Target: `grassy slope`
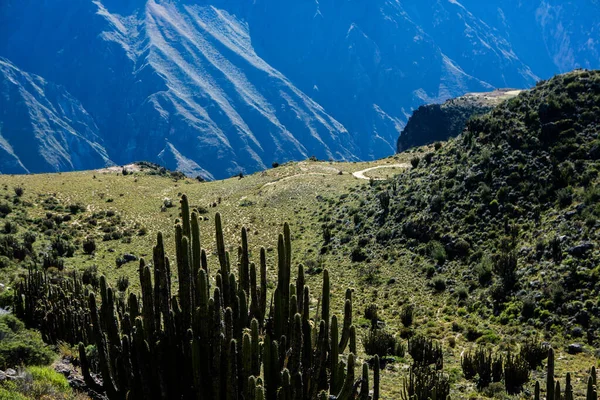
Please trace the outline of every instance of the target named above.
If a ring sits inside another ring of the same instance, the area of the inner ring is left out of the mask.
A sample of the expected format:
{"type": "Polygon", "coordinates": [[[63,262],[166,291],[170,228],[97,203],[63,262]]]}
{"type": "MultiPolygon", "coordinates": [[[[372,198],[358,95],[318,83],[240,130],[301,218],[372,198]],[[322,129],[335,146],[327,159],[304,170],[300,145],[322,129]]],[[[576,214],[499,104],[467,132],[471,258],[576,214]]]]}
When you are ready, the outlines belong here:
{"type": "MultiPolygon", "coordinates": [[[[330,226],[335,238],[351,235],[349,246],[362,249],[375,265],[400,254],[411,270],[430,273],[429,287],[439,280],[445,281],[451,296],[439,294],[423,300],[430,319],[417,323],[432,336],[443,340],[456,335],[458,348],[473,347],[466,334],[475,331],[479,342],[488,343],[499,349],[515,348],[527,337],[537,336],[552,343],[559,353],[558,376],[564,378],[566,371],[576,372],[578,389],[583,389],[582,379],[598,354],[599,301],[600,287],[598,281],[600,255],[597,244],[600,239],[598,177],[600,169],[598,158],[600,123],[600,72],[579,71],[555,78],[501,105],[488,115],[477,118],[468,125],[470,131],[447,143],[427,161],[422,157],[418,167],[390,182],[386,182],[349,196],[342,206],[331,209],[332,219],[330,226]],[[494,260],[507,245],[517,256],[517,286],[507,293],[500,293],[500,279],[494,274],[490,283],[478,283],[478,269],[494,260]],[[384,192],[390,195],[389,215],[381,222],[382,208],[379,198],[384,192]],[[584,343],[585,352],[578,355],[567,355],[566,348],[569,343],[584,343]],[[592,243],[593,247],[583,257],[572,250],[583,243],[592,243]],[[446,262],[435,262],[436,246],[446,254],[446,262]],[[554,256],[551,243],[557,237],[560,244],[559,258],[554,256]],[[517,242],[511,245],[513,232],[517,242]],[[453,332],[451,322],[458,323],[453,332]]],[[[382,281],[389,279],[389,271],[382,271],[382,281]]]]}
{"type": "MultiPolygon", "coordinates": [[[[214,213],[219,212],[223,217],[226,243],[231,254],[236,254],[242,225],[248,228],[252,261],[257,261],[259,247],[264,246],[268,251],[268,266],[275,265],[277,238],[285,221],[290,222],[293,238],[293,256],[295,261],[317,270],[322,265],[331,271],[332,304],[338,315],[343,313],[342,301],[347,287],[357,288],[356,319],[362,316],[363,305],[372,293],[373,289],[360,284],[356,269],[352,268],[347,254],[342,251],[321,256],[322,237],[321,222],[327,209],[335,204],[341,195],[368,185],[368,181],[353,177],[351,173],[376,166],[402,164],[409,161],[409,156],[404,154],[370,163],[344,163],[307,161],[287,164],[242,178],[235,177],[221,181],[200,183],[191,179],[175,180],[164,176],[150,175],[143,170],[126,176],[115,171],[105,172],[96,171],[18,176],[0,176],[0,197],[11,204],[15,197],[13,188],[20,187],[24,190],[19,205],[13,205],[13,212],[5,219],[15,222],[19,227],[17,238],[28,230],[35,232],[38,238],[34,246],[36,252],[46,251],[52,237],[65,233],[78,247],[73,257],[65,258],[65,270],[81,270],[95,264],[114,286],[121,275],[129,278],[130,290],[138,290],[137,262],[127,263],[117,269],[115,259],[128,252],[149,260],[157,232],[162,231],[165,235],[168,253],[174,259],[173,226],[178,214],[178,195],[186,192],[193,208],[204,208],[206,220],[201,223],[201,232],[206,234],[202,243],[209,257],[209,266],[217,265],[214,240],[214,213]],[[117,230],[129,230],[133,233],[130,244],[122,239],[103,241],[102,225],[109,218],[96,218],[98,224],[94,227],[87,222],[94,213],[111,210],[115,212],[120,221],[113,223],[117,230]],[[86,210],[71,216],[71,220],[58,225],[46,234],[37,222],[47,219],[47,212],[53,216],[70,214],[69,205],[78,203],[86,205],[86,210]],[[81,244],[86,237],[95,237],[97,249],[93,256],[84,254],[81,244]],[[58,200],[58,208],[49,211],[44,204],[50,196],[58,200]],[[161,208],[166,198],[172,199],[175,206],[163,212],[161,208]],[[143,227],[148,233],[141,236],[136,233],[143,227]]],[[[22,267],[8,267],[0,271],[0,282],[8,285],[20,274],[26,273],[22,267]]],[[[401,172],[401,168],[393,167],[369,171],[364,174],[374,179],[387,178],[401,172]]],[[[383,381],[383,393],[397,393],[399,375],[383,381]]],[[[315,296],[320,292],[321,274],[317,273],[307,278],[315,296]]],[[[271,270],[272,277],[274,282],[276,271],[271,270]]],[[[318,303],[315,297],[313,308],[318,303]]]]}

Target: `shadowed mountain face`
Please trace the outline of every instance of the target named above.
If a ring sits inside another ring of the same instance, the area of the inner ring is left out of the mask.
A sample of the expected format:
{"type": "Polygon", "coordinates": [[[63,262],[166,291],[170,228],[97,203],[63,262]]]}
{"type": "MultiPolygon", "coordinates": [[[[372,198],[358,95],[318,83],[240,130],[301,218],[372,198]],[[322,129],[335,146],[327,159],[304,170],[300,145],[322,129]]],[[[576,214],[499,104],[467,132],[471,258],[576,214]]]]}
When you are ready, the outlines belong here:
{"type": "Polygon", "coordinates": [[[6,60],[0,58],[0,134],[0,170],[4,173],[21,173],[83,169],[88,169],[110,164],[109,158],[98,134],[98,129],[93,120],[80,103],[61,87],[45,81],[38,76],[23,73],[6,60]]]}
{"type": "MultiPolygon", "coordinates": [[[[440,101],[469,92],[482,92],[497,87],[529,87],[539,78],[576,66],[597,67],[599,44],[589,37],[599,23],[589,15],[600,10],[594,1],[584,1],[571,8],[552,1],[518,2],[433,1],[349,0],[257,0],[251,3],[216,0],[95,0],[41,2],[30,0],[4,0],[0,5],[0,54],[25,72],[62,86],[87,115],[68,123],[82,138],[92,131],[98,139],[90,140],[105,151],[100,159],[74,154],[79,147],[61,147],[72,159],[85,158],[88,165],[75,162],[50,165],[29,148],[20,149],[10,140],[13,112],[1,114],[4,153],[0,154],[0,172],[19,172],[6,166],[27,158],[34,160],[21,171],[64,170],[104,165],[109,159],[118,164],[144,159],[207,178],[222,178],[241,171],[252,172],[281,161],[311,157],[351,160],[376,158],[394,153],[397,139],[411,111],[421,104],[440,101]]],[[[56,128],[45,126],[35,136],[57,136],[56,128]]]]}

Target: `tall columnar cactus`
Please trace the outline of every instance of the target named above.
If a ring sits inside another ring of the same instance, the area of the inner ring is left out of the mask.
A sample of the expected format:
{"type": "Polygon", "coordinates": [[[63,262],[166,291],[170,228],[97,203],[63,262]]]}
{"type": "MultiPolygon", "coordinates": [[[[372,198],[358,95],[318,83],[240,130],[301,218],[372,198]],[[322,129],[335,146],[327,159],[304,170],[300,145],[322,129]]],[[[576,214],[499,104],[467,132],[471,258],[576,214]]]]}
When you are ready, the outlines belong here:
{"type": "Polygon", "coordinates": [[[548,400],[554,399],[555,382],[554,381],[554,352],[552,348],[549,348],[548,353],[547,369],[546,388],[546,396],[548,400]]]}
{"type": "Polygon", "coordinates": [[[329,359],[330,361],[331,381],[330,385],[333,392],[335,392],[340,389],[343,382],[340,380],[339,367],[339,346],[337,345],[339,336],[337,317],[335,315],[331,318],[330,339],[331,342],[330,347],[330,354],[329,359]]]}
{"type": "Polygon", "coordinates": [[[586,394],[586,400],[598,400],[597,387],[597,376],[595,367],[592,367],[590,377],[589,375],[586,394]]]}
{"type": "MultiPolygon", "coordinates": [[[[341,400],[353,398],[369,399],[369,372],[365,365],[359,380],[355,379],[356,330],[352,323],[352,291],[346,293],[343,323],[330,313],[329,273],[324,271],[320,315],[316,322],[310,319],[310,291],[305,281],[303,266],[297,266],[298,276],[292,281],[292,243],[289,225],[285,225],[278,244],[278,276],[272,311],[267,316],[267,258],[265,249],[261,249],[259,272],[250,259],[247,230],[242,229],[238,276],[232,273],[220,215],[214,217],[219,268],[215,268],[215,284],[211,287],[206,251],[201,247],[199,222],[195,212],[190,212],[188,198],[181,198],[181,221],[175,227],[175,243],[178,277],[178,295],[172,296],[171,265],[165,251],[163,236],[159,232],[152,256],[152,268],[140,259],[139,274],[141,297],[131,293],[126,301],[117,298],[103,276],[100,280],[99,303],[79,277],[55,283],[50,282],[44,274],[32,271],[16,289],[15,310],[29,325],[38,327],[46,338],[55,343],[60,340],[79,345],[83,376],[90,388],[105,392],[109,400],[142,399],[215,399],[300,400],[331,396],[341,400]],[[92,378],[85,352],[87,344],[95,344],[98,354],[102,385],[92,378]],[[343,354],[349,344],[351,354],[343,354]]],[[[374,374],[374,400],[379,399],[379,366],[378,362],[374,374]]]]}
{"type": "Polygon", "coordinates": [[[328,328],[330,321],[330,286],[329,273],[326,268],[323,272],[322,299],[321,297],[321,318],[325,323],[328,328]]]}
{"type": "Polygon", "coordinates": [[[564,400],[574,400],[573,393],[573,388],[571,382],[571,374],[569,373],[567,373],[566,378],[565,389],[565,393],[564,400]]]}

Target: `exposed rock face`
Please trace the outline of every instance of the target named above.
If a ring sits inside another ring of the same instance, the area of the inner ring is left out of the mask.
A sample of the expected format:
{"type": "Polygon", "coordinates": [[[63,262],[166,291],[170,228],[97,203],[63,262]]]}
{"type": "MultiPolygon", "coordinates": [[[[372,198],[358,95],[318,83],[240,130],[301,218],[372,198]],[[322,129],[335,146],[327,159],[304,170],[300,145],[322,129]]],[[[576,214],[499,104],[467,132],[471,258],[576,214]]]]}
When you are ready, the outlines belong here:
{"type": "MultiPolygon", "coordinates": [[[[29,147],[23,150],[7,139],[7,126],[13,124],[14,112],[2,114],[4,140],[0,146],[0,172],[46,171],[100,167],[110,160],[120,165],[141,159],[164,163],[168,169],[179,169],[191,175],[220,178],[261,169],[278,162],[312,156],[348,160],[377,158],[393,153],[399,135],[413,109],[425,103],[439,103],[468,92],[490,91],[495,87],[529,87],[538,79],[578,66],[600,68],[600,44],[589,36],[600,28],[600,23],[592,17],[600,12],[598,3],[587,1],[568,6],[556,0],[516,1],[477,1],[318,0],[258,0],[251,2],[216,0],[93,0],[40,2],[32,0],[7,0],[0,2],[0,54],[29,75],[35,74],[64,87],[86,113],[68,122],[78,135],[105,149],[100,158],[73,144],[32,168],[23,160],[36,159],[38,153],[29,147]]],[[[57,129],[38,122],[46,136],[58,136],[57,129]]]]}
{"type": "Polygon", "coordinates": [[[402,152],[412,147],[424,145],[439,141],[443,141],[460,134],[465,127],[467,121],[473,116],[486,113],[501,102],[517,95],[521,91],[515,90],[499,90],[488,93],[473,93],[438,104],[425,105],[418,108],[412,115],[398,140],[397,151],[402,152]]]}
{"type": "Polygon", "coordinates": [[[264,168],[277,160],[298,159],[314,155],[320,158],[356,159],[354,142],[343,125],[330,116],[316,103],[257,55],[252,47],[247,26],[238,16],[221,9],[186,2],[132,1],[123,3],[112,1],[94,2],[87,0],[75,2],[60,0],[51,4],[32,1],[1,3],[0,12],[0,34],[4,38],[0,47],[0,54],[6,54],[23,69],[37,73],[52,81],[62,83],[83,103],[94,118],[89,125],[98,126],[112,160],[121,165],[135,160],[166,161],[167,167],[205,176],[222,178],[240,171],[253,171],[264,168]]]}
{"type": "Polygon", "coordinates": [[[52,171],[64,171],[76,169],[88,169],[111,164],[93,119],[78,101],[62,87],[45,81],[40,77],[22,72],[8,61],[0,58],[0,172],[5,173],[22,173],[52,171]]]}

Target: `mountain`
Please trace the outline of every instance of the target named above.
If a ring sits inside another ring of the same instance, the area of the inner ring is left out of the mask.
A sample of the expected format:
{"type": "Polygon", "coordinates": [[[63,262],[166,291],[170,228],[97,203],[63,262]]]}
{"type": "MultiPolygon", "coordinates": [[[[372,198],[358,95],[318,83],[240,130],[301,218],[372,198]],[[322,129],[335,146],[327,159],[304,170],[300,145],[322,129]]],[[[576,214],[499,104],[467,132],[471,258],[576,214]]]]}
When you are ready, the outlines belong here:
{"type": "Polygon", "coordinates": [[[8,61],[0,58],[0,134],[0,170],[4,173],[23,173],[94,168],[112,164],[102,143],[97,126],[82,105],[61,86],[48,82],[38,76],[23,73],[8,61]]]}
{"type": "Polygon", "coordinates": [[[512,98],[521,92],[517,90],[497,90],[492,92],[478,93],[472,93],[456,98],[448,100],[442,104],[435,104],[423,105],[416,110],[408,121],[398,140],[397,149],[399,153],[413,147],[417,147],[439,141],[444,141],[459,135],[464,129],[467,122],[471,117],[487,113],[503,101],[512,98]]]}
{"type": "Polygon", "coordinates": [[[0,13],[3,28],[2,51],[23,68],[65,85],[91,112],[114,162],[121,164],[137,159],[159,160],[161,154],[174,154],[163,158],[171,161],[169,167],[177,167],[176,160],[192,167],[186,172],[211,178],[227,176],[239,171],[263,169],[274,161],[315,156],[320,158],[355,159],[353,143],[346,129],[281,74],[257,56],[251,46],[247,28],[236,16],[213,7],[164,2],[76,2],[65,1],[49,4],[30,2],[3,2],[0,13]]]}
{"type": "Polygon", "coordinates": [[[568,340],[580,340],[597,347],[600,322],[598,311],[600,249],[597,244],[600,237],[599,177],[600,145],[600,70],[575,72],[557,76],[496,106],[491,112],[471,118],[461,135],[424,154],[413,153],[412,169],[389,181],[375,183],[330,209],[332,222],[326,226],[332,239],[331,249],[339,252],[344,236],[352,237],[350,257],[375,262],[384,254],[394,258],[397,248],[414,268],[419,265],[431,280],[429,285],[437,291],[449,289],[458,294],[461,289],[478,305],[469,311],[503,324],[527,324],[546,333],[561,331],[568,340]],[[365,204],[357,209],[354,204],[365,204]]]}
{"type": "Polygon", "coordinates": [[[86,109],[110,159],[119,165],[141,159],[167,163],[168,169],[184,168],[186,173],[214,179],[261,169],[275,162],[312,156],[322,159],[354,160],[379,158],[394,153],[399,135],[413,110],[425,103],[437,103],[466,93],[488,91],[498,87],[528,88],[537,80],[577,66],[600,67],[599,46],[593,35],[598,29],[599,4],[591,0],[568,4],[543,0],[528,2],[494,0],[483,5],[473,1],[323,0],[257,0],[251,3],[216,0],[95,0],[45,2],[5,0],[0,5],[0,54],[23,71],[63,86],[86,109]]]}

